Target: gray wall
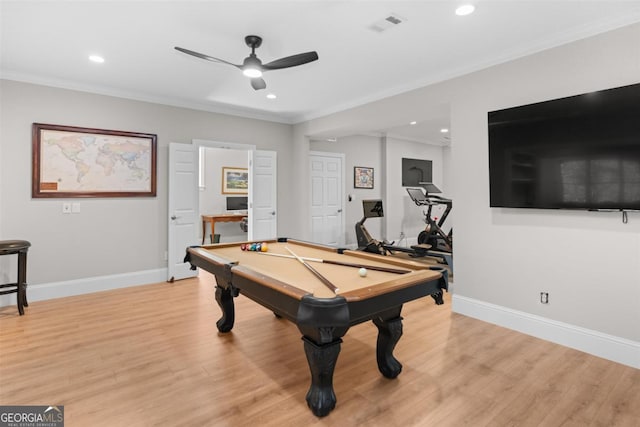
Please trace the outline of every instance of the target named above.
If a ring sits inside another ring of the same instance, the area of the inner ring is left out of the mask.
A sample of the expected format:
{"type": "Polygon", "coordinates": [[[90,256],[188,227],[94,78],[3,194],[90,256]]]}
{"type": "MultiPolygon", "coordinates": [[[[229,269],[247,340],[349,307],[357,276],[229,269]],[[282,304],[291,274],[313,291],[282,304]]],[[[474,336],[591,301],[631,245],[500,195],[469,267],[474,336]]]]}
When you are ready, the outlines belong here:
{"type": "Polygon", "coordinates": [[[623,224],[619,213],[500,209],[489,209],[487,111],[634,83],[640,81],[640,24],[553,49],[448,82],[452,95],[453,162],[454,168],[455,214],[456,294],[624,338],[640,342],[640,214],[629,213],[629,224],[623,224]],[[550,292],[550,305],[539,304],[540,291],[550,292]]]}
{"type": "MultiPolygon", "coordinates": [[[[199,139],[254,144],[260,149],[277,150],[279,165],[290,164],[291,126],[282,124],[154,104],[9,81],[0,80],[0,103],[2,126],[0,133],[2,152],[0,167],[1,222],[0,239],[20,238],[31,241],[33,246],[29,253],[29,281],[31,285],[165,268],[164,252],[167,248],[167,159],[169,142],[190,143],[192,139],[199,139]],[[62,199],[31,199],[31,126],[33,122],[150,133],[158,134],[158,157],[157,198],[80,199],[81,214],[62,214],[62,199]]],[[[279,205],[278,228],[283,235],[293,235],[289,225],[292,210],[286,197],[280,197],[279,205]]],[[[278,171],[279,194],[287,194],[290,178],[287,167],[278,171]]]]}

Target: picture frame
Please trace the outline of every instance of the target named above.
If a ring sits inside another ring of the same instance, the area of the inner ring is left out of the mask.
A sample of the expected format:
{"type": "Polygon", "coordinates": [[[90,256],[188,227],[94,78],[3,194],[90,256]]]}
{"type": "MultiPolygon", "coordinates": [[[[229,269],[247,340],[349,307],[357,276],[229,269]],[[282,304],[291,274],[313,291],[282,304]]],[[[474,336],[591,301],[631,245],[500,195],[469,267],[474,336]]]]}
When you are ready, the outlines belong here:
{"type": "Polygon", "coordinates": [[[374,189],[374,168],[370,167],[360,167],[356,166],[354,169],[354,188],[369,189],[374,189]]]}
{"type": "Polygon", "coordinates": [[[248,168],[232,167],[222,167],[222,194],[248,194],[248,168]]]}
{"type": "Polygon", "coordinates": [[[157,135],[153,134],[37,123],[32,123],[32,198],[70,198],[137,197],[155,197],[157,190],[157,135]]]}

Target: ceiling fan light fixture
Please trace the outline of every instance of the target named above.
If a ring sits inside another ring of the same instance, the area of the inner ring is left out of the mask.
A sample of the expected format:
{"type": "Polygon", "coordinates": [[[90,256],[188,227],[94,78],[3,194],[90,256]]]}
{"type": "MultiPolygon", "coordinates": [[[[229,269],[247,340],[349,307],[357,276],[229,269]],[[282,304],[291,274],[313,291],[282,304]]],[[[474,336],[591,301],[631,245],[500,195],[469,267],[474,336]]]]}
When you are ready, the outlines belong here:
{"type": "Polygon", "coordinates": [[[245,67],[247,68],[243,68],[243,74],[248,77],[251,78],[257,78],[262,76],[262,72],[260,69],[253,67],[245,67]]]}
{"type": "Polygon", "coordinates": [[[181,52],[205,60],[229,65],[241,70],[244,75],[250,78],[251,87],[255,90],[262,90],[266,88],[266,82],[261,78],[264,71],[276,70],[294,67],[318,60],[318,54],[314,51],[307,52],[289,56],[275,60],[263,65],[262,61],[256,56],[255,51],[262,44],[262,38],[255,35],[250,35],[245,37],[245,42],[251,49],[251,53],[246,57],[241,65],[232,63],[228,61],[176,46],[173,48],[181,52]]]}
{"type": "Polygon", "coordinates": [[[258,78],[262,76],[262,64],[260,60],[256,57],[254,53],[251,53],[251,55],[245,59],[241,68],[244,75],[250,78],[258,78]]]}

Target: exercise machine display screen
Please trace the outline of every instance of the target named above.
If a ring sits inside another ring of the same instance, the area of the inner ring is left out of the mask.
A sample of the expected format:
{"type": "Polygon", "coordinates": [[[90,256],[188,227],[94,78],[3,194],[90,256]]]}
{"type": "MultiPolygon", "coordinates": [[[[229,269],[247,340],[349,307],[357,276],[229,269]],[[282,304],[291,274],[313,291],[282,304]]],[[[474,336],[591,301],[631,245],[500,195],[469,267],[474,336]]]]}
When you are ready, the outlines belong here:
{"type": "Polygon", "coordinates": [[[407,188],[407,191],[412,199],[416,203],[421,202],[425,202],[427,199],[424,192],[421,189],[417,188],[407,188]]]}
{"type": "Polygon", "coordinates": [[[365,218],[383,217],[384,216],[382,200],[363,200],[364,219],[365,218]]]}

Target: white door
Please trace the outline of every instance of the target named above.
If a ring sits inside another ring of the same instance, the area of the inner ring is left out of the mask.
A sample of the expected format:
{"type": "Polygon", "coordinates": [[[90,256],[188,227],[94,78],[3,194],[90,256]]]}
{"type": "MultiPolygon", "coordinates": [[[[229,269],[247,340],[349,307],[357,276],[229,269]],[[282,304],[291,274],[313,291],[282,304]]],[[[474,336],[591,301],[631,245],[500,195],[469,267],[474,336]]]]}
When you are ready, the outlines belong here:
{"type": "Polygon", "coordinates": [[[311,190],[311,220],[312,242],[335,246],[343,245],[344,228],[343,199],[343,156],[338,154],[313,152],[310,156],[311,190]]]}
{"type": "Polygon", "coordinates": [[[198,231],[200,224],[200,219],[198,215],[198,148],[194,145],[174,143],[169,144],[169,173],[168,206],[169,223],[168,230],[168,280],[172,281],[197,276],[197,270],[190,270],[190,264],[183,262],[187,247],[198,244],[198,231]]]}
{"type": "Polygon", "coordinates": [[[276,152],[272,151],[267,151],[257,150],[255,151],[249,151],[249,222],[248,239],[252,241],[272,239],[277,237],[277,199],[276,152]]]}

